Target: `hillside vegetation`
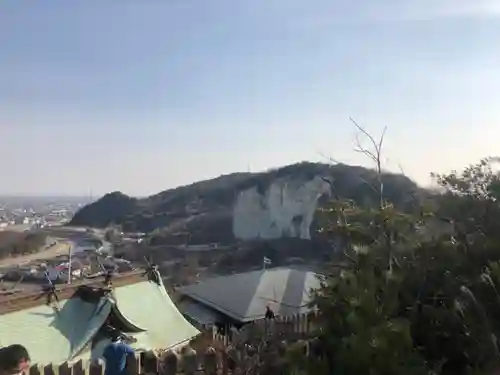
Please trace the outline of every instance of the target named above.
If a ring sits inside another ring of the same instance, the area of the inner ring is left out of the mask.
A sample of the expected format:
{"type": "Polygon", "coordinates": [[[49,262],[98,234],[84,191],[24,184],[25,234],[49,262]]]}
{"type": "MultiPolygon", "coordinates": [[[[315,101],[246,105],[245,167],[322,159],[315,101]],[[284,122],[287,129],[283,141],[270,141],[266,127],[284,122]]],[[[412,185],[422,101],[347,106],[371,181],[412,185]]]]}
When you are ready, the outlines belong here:
{"type": "Polygon", "coordinates": [[[42,233],[22,232],[0,231],[0,259],[35,253],[44,249],[47,241],[47,234],[42,233]]]}
{"type": "MultiPolygon", "coordinates": [[[[500,369],[500,293],[500,176],[497,169],[500,158],[487,158],[458,172],[434,176],[444,193],[431,201],[419,202],[419,210],[405,212],[396,206],[384,192],[384,184],[378,184],[379,204],[372,207],[363,207],[350,200],[335,198],[321,209],[322,233],[332,238],[332,244],[344,253],[344,262],[325,269],[326,279],[318,292],[314,304],[319,311],[318,332],[321,354],[308,363],[304,373],[319,375],[345,374],[401,375],[493,375],[500,369]]],[[[381,143],[373,141],[374,150],[369,153],[379,166],[381,143]]]]}
{"type": "MultiPolygon", "coordinates": [[[[171,227],[171,232],[183,230],[190,233],[192,241],[198,234],[201,242],[228,240],[231,236],[231,220],[232,208],[237,196],[241,191],[254,187],[263,195],[269,186],[279,178],[288,178],[300,182],[309,180],[319,175],[330,181],[335,181],[335,194],[343,198],[352,199],[362,205],[373,205],[378,199],[377,195],[370,185],[378,181],[378,175],[371,169],[341,164],[334,165],[304,162],[260,173],[236,173],[164,191],[146,198],[138,199],[127,196],[119,192],[110,193],[93,203],[82,208],[73,218],[69,225],[79,226],[106,227],[110,225],[121,225],[125,231],[136,231],[149,232],[159,228],[171,227]]],[[[415,197],[425,193],[413,181],[402,175],[385,173],[381,176],[385,187],[385,194],[399,207],[406,210],[414,204],[415,197]]]]}

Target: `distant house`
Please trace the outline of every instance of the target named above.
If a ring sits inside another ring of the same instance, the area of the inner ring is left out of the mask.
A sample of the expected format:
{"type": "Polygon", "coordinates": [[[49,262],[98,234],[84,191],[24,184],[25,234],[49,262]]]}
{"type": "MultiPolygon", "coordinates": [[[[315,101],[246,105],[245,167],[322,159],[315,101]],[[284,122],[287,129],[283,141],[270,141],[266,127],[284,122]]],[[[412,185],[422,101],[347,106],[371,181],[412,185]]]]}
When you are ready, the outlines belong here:
{"type": "Polygon", "coordinates": [[[106,324],[111,324],[121,331],[133,336],[138,340],[132,346],[139,351],[166,349],[182,345],[198,335],[199,331],[191,325],[177,309],[167,293],[161,281],[157,283],[148,279],[143,273],[136,272],[117,276],[113,280],[113,292],[108,295],[103,294],[103,278],[86,284],[58,286],[57,294],[60,301],[56,307],[46,304],[46,296],[42,292],[4,297],[0,302],[0,342],[2,346],[13,344],[23,344],[29,352],[33,363],[45,365],[50,363],[54,364],[100,356],[108,340],[102,337],[101,328],[106,324]]]}
{"type": "Polygon", "coordinates": [[[287,268],[276,268],[212,278],[177,290],[181,297],[178,304],[180,311],[197,324],[202,327],[232,325],[240,326],[246,323],[265,318],[266,306],[271,308],[276,316],[289,316],[308,312],[313,290],[319,288],[321,276],[313,272],[303,270],[287,268]]]}
{"type": "Polygon", "coordinates": [[[45,269],[41,273],[41,279],[48,277],[52,282],[59,281],[68,282],[69,272],[71,272],[71,280],[82,278],[91,268],[87,265],[83,264],[79,259],[71,261],[71,268],[69,261],[56,264],[52,265],[48,264],[45,265],[45,269]]]}

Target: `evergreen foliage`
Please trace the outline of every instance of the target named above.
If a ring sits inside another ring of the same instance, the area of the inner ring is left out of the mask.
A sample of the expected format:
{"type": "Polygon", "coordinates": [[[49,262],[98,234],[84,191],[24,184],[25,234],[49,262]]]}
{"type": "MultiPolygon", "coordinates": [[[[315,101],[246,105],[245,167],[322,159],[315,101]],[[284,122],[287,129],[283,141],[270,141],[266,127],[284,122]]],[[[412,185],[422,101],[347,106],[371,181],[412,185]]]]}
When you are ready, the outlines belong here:
{"type": "MultiPolygon", "coordinates": [[[[319,311],[320,323],[319,338],[325,351],[324,359],[315,361],[309,372],[316,374],[364,374],[383,375],[438,374],[442,375],[491,374],[499,362],[498,340],[500,333],[500,207],[500,180],[495,168],[499,158],[487,158],[461,172],[433,176],[445,192],[428,200],[415,200],[414,214],[402,213],[384,197],[384,187],[382,182],[376,187],[381,203],[377,208],[360,208],[352,201],[337,199],[321,210],[323,222],[322,231],[331,237],[338,250],[343,251],[346,260],[340,268],[332,268],[314,302],[319,311]]],[[[359,126],[360,131],[372,141],[373,150],[357,149],[374,160],[380,173],[382,141],[376,142],[359,126]]]]}

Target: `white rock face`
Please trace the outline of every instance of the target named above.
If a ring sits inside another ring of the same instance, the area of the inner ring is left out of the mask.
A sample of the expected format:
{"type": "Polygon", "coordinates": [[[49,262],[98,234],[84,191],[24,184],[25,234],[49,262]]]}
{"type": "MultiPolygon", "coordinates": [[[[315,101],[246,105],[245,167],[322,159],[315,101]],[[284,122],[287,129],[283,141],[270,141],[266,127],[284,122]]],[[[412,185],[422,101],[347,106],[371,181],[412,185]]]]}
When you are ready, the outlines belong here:
{"type": "Polygon", "coordinates": [[[310,229],[317,206],[319,197],[330,192],[330,185],[318,176],[311,180],[303,182],[287,178],[275,180],[264,194],[260,194],[256,187],[243,191],[238,195],[233,212],[233,233],[235,237],[242,240],[261,239],[274,239],[288,237],[310,239],[310,229]]]}

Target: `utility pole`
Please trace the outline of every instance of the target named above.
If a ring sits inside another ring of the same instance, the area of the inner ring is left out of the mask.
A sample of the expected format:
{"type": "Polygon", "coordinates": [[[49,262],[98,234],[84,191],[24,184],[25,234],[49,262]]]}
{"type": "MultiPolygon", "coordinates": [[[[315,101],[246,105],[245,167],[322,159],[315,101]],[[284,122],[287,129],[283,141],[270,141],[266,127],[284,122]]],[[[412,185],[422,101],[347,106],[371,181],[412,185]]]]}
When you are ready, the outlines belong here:
{"type": "Polygon", "coordinates": [[[67,284],[71,284],[72,274],[72,245],[70,242],[69,247],[69,256],[68,273],[68,277],[67,284]]]}

